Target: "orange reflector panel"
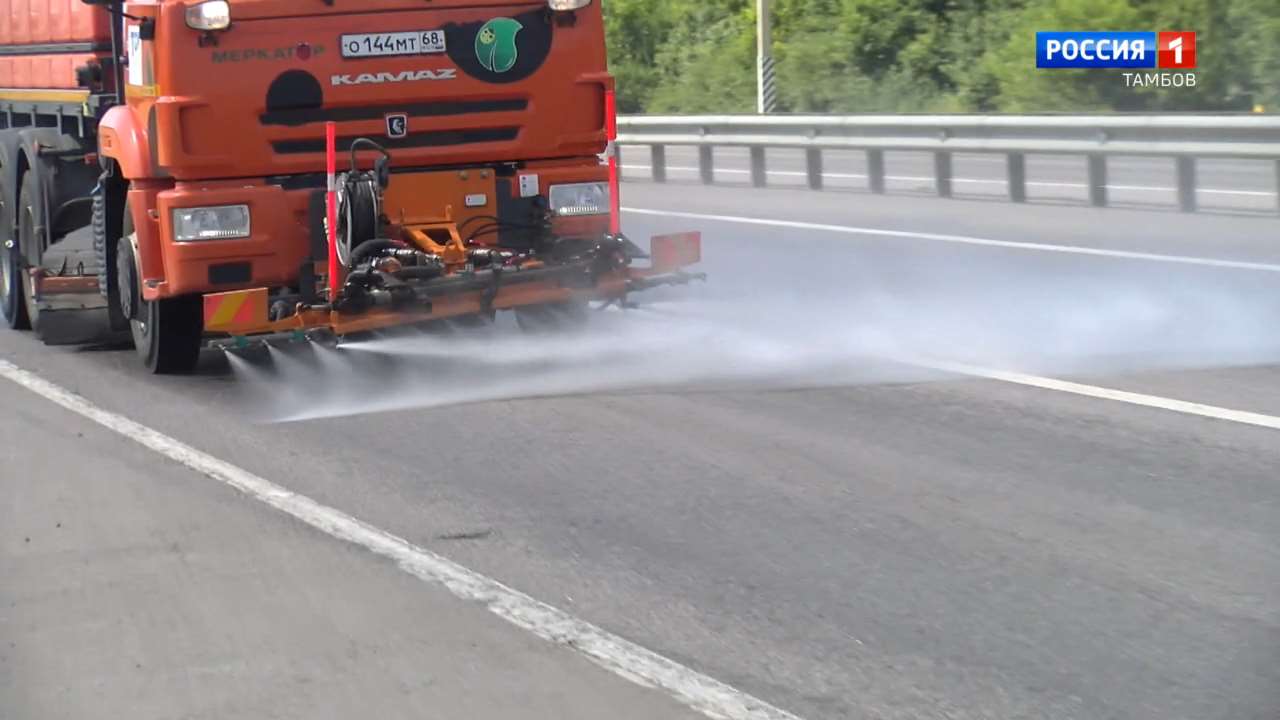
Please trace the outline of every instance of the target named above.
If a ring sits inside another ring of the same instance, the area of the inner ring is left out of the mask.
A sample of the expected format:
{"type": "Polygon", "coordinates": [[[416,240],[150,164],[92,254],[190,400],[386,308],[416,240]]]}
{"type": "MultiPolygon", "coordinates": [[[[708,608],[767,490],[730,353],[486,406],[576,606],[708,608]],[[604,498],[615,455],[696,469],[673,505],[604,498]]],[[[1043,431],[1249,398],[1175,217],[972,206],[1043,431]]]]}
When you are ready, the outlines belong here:
{"type": "Polygon", "coordinates": [[[700,262],[701,258],[701,232],[686,232],[652,237],[650,250],[652,267],[656,272],[664,272],[676,270],[700,262]]]}
{"type": "Polygon", "coordinates": [[[237,335],[237,330],[246,330],[261,326],[268,322],[268,290],[264,288],[254,289],[204,295],[204,330],[212,332],[223,332],[237,335]]]}

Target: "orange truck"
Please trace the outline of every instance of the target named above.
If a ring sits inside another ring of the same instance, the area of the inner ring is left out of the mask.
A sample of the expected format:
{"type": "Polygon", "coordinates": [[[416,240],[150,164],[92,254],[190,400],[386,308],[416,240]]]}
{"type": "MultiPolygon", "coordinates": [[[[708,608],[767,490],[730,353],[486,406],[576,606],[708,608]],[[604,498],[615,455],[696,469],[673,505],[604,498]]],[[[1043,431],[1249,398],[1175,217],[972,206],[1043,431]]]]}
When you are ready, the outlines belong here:
{"type": "Polygon", "coordinates": [[[130,336],[147,367],[155,372],[189,372],[204,346],[346,335],[398,325],[452,319],[479,322],[511,309],[523,327],[559,326],[580,319],[591,302],[627,304],[630,292],[700,278],[684,269],[701,258],[697,233],[653,237],[648,253],[625,237],[619,225],[612,77],[608,74],[600,0],[0,0],[0,308],[10,328],[32,329],[49,343],[83,342],[109,331],[130,336]]]}

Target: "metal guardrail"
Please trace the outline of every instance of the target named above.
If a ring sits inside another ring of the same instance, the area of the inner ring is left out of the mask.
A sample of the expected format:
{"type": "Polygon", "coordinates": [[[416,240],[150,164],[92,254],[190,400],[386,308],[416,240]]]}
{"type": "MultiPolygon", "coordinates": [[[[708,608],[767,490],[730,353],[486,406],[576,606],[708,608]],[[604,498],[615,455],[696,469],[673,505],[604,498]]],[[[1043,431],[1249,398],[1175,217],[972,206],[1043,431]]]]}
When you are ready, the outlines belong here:
{"type": "Polygon", "coordinates": [[[1196,210],[1196,159],[1203,158],[1261,159],[1275,162],[1278,190],[1280,186],[1280,116],[1246,115],[1098,115],[1088,116],[1020,115],[900,115],[816,116],[796,115],[726,116],[626,116],[619,118],[619,145],[650,145],[652,177],[657,182],[667,181],[666,146],[697,146],[700,178],[705,185],[714,182],[714,147],[748,147],[750,154],[750,173],[753,186],[767,185],[766,148],[788,148],[805,150],[807,183],[811,189],[823,188],[823,150],[861,150],[866,152],[869,189],[875,193],[885,193],[885,151],[921,151],[933,153],[935,189],[940,197],[952,196],[952,153],[993,153],[1006,155],[1009,200],[1026,202],[1026,154],[1067,154],[1087,157],[1089,200],[1095,206],[1107,206],[1107,158],[1114,156],[1161,156],[1175,159],[1179,208],[1188,212],[1196,210]]]}

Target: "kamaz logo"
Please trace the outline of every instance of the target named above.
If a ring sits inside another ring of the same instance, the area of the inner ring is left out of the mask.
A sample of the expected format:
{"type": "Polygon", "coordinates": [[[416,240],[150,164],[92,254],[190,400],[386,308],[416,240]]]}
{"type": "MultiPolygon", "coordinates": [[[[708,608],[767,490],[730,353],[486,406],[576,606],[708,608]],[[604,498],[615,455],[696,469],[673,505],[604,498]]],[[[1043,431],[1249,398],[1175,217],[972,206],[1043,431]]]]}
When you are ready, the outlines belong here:
{"type": "Polygon", "coordinates": [[[378,73],[365,73],[357,75],[331,75],[331,85],[336,86],[409,82],[428,80],[449,80],[456,79],[456,69],[443,69],[439,70],[404,71],[399,73],[384,72],[378,73]]]}

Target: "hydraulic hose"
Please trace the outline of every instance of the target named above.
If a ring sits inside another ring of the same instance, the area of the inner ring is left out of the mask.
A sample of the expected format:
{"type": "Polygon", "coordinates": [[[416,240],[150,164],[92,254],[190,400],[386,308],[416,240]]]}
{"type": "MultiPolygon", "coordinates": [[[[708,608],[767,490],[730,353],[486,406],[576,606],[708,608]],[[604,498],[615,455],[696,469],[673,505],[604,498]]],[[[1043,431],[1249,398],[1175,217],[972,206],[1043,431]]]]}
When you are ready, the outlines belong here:
{"type": "Polygon", "coordinates": [[[440,277],[443,273],[443,269],[435,266],[418,266],[414,267],[407,267],[394,273],[394,277],[405,280],[428,280],[440,277]]]}
{"type": "Polygon", "coordinates": [[[347,267],[353,268],[357,267],[361,262],[370,258],[383,251],[402,247],[402,243],[394,240],[386,239],[369,239],[359,244],[351,253],[347,267]]]}

